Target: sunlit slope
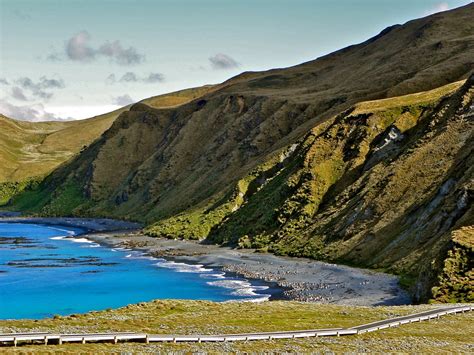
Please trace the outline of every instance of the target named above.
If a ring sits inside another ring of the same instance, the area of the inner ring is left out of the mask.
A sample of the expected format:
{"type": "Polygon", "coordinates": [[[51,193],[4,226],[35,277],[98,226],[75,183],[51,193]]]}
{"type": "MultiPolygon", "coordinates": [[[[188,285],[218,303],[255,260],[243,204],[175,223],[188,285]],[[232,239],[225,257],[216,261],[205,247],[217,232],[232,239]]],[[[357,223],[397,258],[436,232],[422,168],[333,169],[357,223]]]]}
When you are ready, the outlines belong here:
{"type": "Polygon", "coordinates": [[[191,101],[219,88],[215,85],[203,85],[205,86],[182,90],[152,97],[139,101],[151,107],[156,108],[169,108],[179,106],[191,101]]]}

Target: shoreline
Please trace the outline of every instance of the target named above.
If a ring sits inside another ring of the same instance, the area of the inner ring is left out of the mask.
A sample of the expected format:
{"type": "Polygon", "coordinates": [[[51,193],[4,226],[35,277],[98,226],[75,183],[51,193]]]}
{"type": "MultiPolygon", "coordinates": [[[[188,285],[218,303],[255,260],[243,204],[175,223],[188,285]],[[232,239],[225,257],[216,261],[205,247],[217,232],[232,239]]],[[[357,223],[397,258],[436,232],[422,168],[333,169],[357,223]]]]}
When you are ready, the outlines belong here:
{"type": "Polygon", "coordinates": [[[216,269],[231,275],[236,275],[254,282],[263,282],[274,285],[281,290],[279,294],[272,293],[270,300],[289,300],[327,304],[368,306],[389,305],[407,305],[412,304],[411,299],[405,290],[399,286],[397,276],[370,270],[322,262],[304,258],[293,258],[260,253],[247,249],[234,249],[216,245],[202,244],[196,241],[177,240],[149,237],[139,233],[115,235],[111,233],[94,233],[85,237],[102,245],[132,249],[141,252],[145,255],[188,264],[197,264],[216,269]]]}
{"type": "Polygon", "coordinates": [[[0,216],[0,222],[31,223],[79,228],[85,230],[80,236],[105,246],[113,248],[125,248],[134,250],[149,256],[192,265],[198,264],[224,272],[229,276],[235,276],[249,280],[252,284],[269,286],[270,300],[289,300],[330,304],[367,306],[390,305],[406,305],[412,303],[410,297],[399,285],[397,276],[365,269],[333,264],[302,258],[283,257],[265,253],[259,253],[249,249],[233,249],[216,245],[203,244],[196,241],[164,239],[145,236],[140,232],[141,224],[111,219],[59,217],[55,218],[39,217],[4,217],[0,216]]]}

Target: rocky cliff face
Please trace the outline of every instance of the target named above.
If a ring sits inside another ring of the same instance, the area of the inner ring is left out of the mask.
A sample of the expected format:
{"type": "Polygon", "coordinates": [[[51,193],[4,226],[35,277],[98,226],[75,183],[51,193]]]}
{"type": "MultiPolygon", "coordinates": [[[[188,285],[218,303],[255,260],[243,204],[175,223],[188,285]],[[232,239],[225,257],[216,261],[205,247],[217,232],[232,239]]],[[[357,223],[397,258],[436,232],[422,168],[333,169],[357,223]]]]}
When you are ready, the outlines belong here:
{"type": "Polygon", "coordinates": [[[277,253],[349,263],[406,274],[414,294],[420,299],[428,298],[449,247],[450,230],[472,222],[472,78],[464,82],[474,67],[473,4],[465,7],[393,27],[363,43],[295,67],[259,73],[245,73],[222,84],[192,101],[176,107],[159,109],[140,103],[123,113],[102,136],[79,155],[49,176],[38,189],[26,193],[16,200],[16,207],[45,214],[95,215],[135,219],[152,224],[147,230],[150,235],[206,239],[219,243],[264,249],[277,253]]]}

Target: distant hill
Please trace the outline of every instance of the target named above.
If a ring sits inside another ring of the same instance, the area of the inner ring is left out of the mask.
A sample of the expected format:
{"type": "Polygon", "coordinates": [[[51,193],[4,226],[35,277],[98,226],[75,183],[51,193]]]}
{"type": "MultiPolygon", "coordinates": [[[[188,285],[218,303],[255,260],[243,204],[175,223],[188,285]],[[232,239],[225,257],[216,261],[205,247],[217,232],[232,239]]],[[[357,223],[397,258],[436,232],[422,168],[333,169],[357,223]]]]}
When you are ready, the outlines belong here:
{"type": "Polygon", "coordinates": [[[0,182],[22,180],[29,177],[44,175],[79,151],[83,146],[87,145],[97,138],[110,127],[113,121],[123,109],[91,119],[78,121],[67,121],[37,122],[17,121],[0,115],[0,164],[2,168],[0,172],[0,182]]]}
{"type": "MultiPolygon", "coordinates": [[[[285,255],[302,256],[375,268],[402,274],[413,295],[420,300],[437,297],[431,287],[437,284],[449,251],[454,247],[452,235],[458,228],[472,224],[472,110],[474,55],[474,3],[467,6],[388,28],[369,40],[295,67],[256,73],[244,73],[212,88],[200,97],[176,107],[154,108],[144,102],[133,105],[119,116],[105,133],[81,153],[57,169],[38,187],[15,199],[14,207],[36,213],[55,215],[105,216],[139,220],[150,224],[147,230],[149,235],[206,239],[213,242],[242,247],[250,247],[285,255]]],[[[466,287],[466,262],[460,261],[456,267],[460,287],[466,287]]],[[[460,253],[470,253],[465,245],[460,253]]]]}
{"type": "MultiPolygon", "coordinates": [[[[129,106],[84,120],[66,121],[34,122],[16,120],[0,114],[0,205],[6,202],[14,194],[23,188],[33,180],[40,180],[54,169],[88,146],[110,127],[116,118],[123,112],[128,110],[129,106]]],[[[152,107],[174,107],[196,98],[210,91],[214,87],[210,85],[202,87],[187,89],[163,95],[148,98],[141,101],[152,107]]]]}

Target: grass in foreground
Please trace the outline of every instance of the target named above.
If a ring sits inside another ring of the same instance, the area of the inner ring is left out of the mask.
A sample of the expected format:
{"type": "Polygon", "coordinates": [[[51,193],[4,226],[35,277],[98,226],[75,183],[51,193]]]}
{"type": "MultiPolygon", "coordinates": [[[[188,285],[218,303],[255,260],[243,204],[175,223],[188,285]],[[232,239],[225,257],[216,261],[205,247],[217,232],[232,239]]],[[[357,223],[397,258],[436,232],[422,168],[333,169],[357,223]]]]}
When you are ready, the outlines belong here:
{"type": "MultiPolygon", "coordinates": [[[[65,332],[135,331],[159,334],[194,334],[199,333],[216,334],[246,332],[347,327],[382,319],[423,311],[439,306],[432,305],[389,307],[359,307],[311,304],[294,302],[238,303],[217,303],[197,301],[153,301],[113,310],[41,320],[0,321],[0,332],[40,331],[65,332]]],[[[16,348],[0,348],[0,352],[85,353],[117,352],[196,351],[220,352],[227,351],[261,351],[270,350],[282,352],[313,352],[338,351],[365,352],[369,351],[384,352],[474,352],[474,340],[473,313],[452,315],[428,322],[416,323],[357,336],[265,341],[225,343],[204,343],[200,344],[188,343],[153,343],[149,344],[133,343],[110,344],[102,343],[91,344],[37,345],[27,345],[16,348]]]]}

